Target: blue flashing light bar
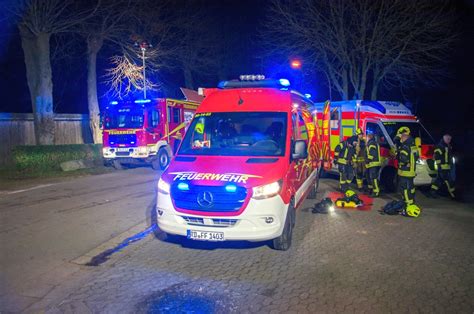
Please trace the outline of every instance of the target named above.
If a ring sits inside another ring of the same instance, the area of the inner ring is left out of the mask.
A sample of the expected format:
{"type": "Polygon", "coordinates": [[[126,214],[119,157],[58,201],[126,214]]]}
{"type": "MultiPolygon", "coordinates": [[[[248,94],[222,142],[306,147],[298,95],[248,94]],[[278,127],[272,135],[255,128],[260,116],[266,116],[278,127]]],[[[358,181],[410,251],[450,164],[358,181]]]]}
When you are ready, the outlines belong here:
{"type": "Polygon", "coordinates": [[[313,96],[312,95],[308,93],[305,93],[304,96],[309,99],[313,96]]]}
{"type": "Polygon", "coordinates": [[[110,101],[110,103],[108,104],[114,105],[118,104],[118,101],[110,101]]]}
{"type": "Polygon", "coordinates": [[[237,190],[237,186],[233,185],[226,185],[225,188],[226,191],[229,192],[236,192],[237,190]]]}
{"type": "Polygon", "coordinates": [[[136,103],[148,103],[152,101],[149,99],[139,99],[134,101],[136,103]]]}
{"type": "Polygon", "coordinates": [[[188,183],[187,183],[182,182],[178,184],[177,187],[179,190],[183,191],[187,191],[189,190],[189,186],[188,183]]]}
{"type": "Polygon", "coordinates": [[[287,79],[281,78],[283,79],[279,79],[279,82],[281,86],[288,87],[290,86],[290,81],[287,79]]]}

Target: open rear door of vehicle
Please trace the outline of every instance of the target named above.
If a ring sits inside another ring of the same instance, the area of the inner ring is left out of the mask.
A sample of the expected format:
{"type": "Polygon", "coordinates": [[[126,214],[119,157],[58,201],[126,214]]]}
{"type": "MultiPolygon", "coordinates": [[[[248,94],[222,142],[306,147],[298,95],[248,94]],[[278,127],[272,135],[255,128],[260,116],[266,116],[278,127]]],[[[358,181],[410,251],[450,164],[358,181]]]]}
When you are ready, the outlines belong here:
{"type": "Polygon", "coordinates": [[[331,101],[327,100],[324,105],[322,118],[321,149],[324,170],[329,171],[331,168],[332,163],[331,160],[331,156],[330,149],[331,151],[330,140],[330,120],[331,116],[330,109],[330,102],[331,101]]]}

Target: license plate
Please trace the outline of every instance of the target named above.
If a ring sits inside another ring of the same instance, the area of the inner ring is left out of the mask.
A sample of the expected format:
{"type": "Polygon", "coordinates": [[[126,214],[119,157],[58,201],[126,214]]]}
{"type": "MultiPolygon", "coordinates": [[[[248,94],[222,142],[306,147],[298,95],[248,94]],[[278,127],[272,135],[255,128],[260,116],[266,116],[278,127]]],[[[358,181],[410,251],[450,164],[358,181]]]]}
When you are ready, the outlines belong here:
{"type": "Polygon", "coordinates": [[[202,231],[188,230],[187,231],[187,238],[189,239],[207,241],[224,241],[224,233],[222,232],[202,231]]]}
{"type": "Polygon", "coordinates": [[[117,148],[116,150],[119,152],[128,152],[129,150],[129,148],[117,148]]]}

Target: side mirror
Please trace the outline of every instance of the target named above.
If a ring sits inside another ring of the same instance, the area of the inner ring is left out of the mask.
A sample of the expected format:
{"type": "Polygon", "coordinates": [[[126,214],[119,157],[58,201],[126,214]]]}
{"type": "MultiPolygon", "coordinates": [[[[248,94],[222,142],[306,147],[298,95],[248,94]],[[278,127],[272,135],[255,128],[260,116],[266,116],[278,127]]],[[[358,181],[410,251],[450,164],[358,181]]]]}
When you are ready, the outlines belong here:
{"type": "Polygon", "coordinates": [[[307,146],[307,145],[306,141],[302,140],[297,140],[293,143],[292,152],[292,158],[293,160],[306,159],[308,155],[307,146]]]}

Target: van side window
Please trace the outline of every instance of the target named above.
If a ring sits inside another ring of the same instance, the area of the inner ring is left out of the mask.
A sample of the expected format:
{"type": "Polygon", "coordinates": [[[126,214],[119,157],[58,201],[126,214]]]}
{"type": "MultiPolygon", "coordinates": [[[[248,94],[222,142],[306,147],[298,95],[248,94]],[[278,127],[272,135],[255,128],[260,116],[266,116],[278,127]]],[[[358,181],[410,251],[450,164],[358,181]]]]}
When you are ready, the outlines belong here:
{"type": "Polygon", "coordinates": [[[378,124],[376,123],[368,122],[366,126],[366,130],[369,132],[373,133],[375,136],[376,140],[380,145],[382,147],[390,149],[390,146],[386,139],[384,134],[382,130],[378,124]]]}
{"type": "Polygon", "coordinates": [[[330,128],[334,130],[338,130],[339,128],[339,121],[340,119],[339,108],[333,108],[330,115],[330,128]]]}
{"type": "Polygon", "coordinates": [[[294,139],[297,140],[308,140],[308,133],[306,125],[304,120],[300,112],[296,113],[293,113],[292,117],[293,123],[293,129],[294,139]]]}

